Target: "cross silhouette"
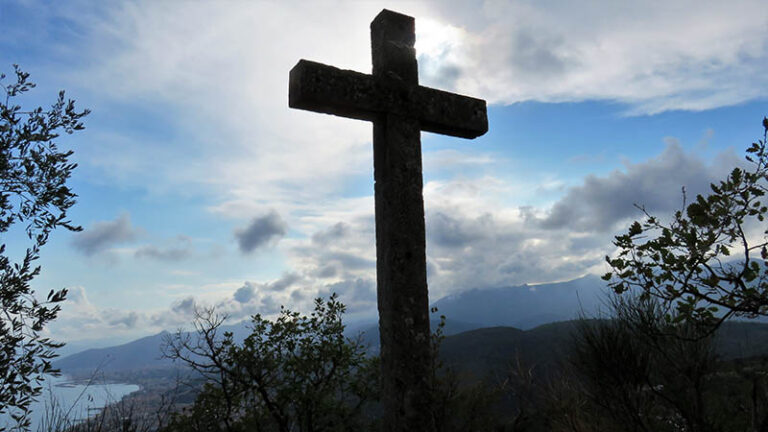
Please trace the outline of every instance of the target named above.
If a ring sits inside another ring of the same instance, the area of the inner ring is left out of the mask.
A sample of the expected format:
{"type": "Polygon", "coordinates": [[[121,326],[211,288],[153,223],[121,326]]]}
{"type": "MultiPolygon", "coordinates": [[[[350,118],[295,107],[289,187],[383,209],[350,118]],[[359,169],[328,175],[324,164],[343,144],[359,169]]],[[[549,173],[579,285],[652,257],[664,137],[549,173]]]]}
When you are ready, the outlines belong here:
{"type": "Polygon", "coordinates": [[[486,101],[425,87],[419,86],[415,48],[415,23],[412,17],[383,9],[371,24],[373,74],[368,75],[301,59],[290,72],[289,107],[297,108],[373,122],[376,242],[377,254],[377,290],[381,349],[383,424],[386,431],[434,431],[430,413],[431,368],[430,327],[426,270],[425,231],[420,130],[466,138],[474,138],[488,131],[486,101]]]}

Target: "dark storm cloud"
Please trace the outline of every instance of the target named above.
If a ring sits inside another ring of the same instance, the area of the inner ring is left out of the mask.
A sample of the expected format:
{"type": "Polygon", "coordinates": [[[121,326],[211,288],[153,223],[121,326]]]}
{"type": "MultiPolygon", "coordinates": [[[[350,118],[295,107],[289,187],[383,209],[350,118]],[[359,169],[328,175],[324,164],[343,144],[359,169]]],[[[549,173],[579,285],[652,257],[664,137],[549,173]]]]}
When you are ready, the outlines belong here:
{"type": "Polygon", "coordinates": [[[655,213],[667,213],[682,208],[682,190],[684,186],[689,200],[697,194],[707,192],[709,184],[723,177],[726,172],[725,167],[733,167],[738,161],[734,155],[723,155],[720,159],[731,159],[708,166],[693,153],[685,153],[676,142],[669,140],[669,144],[660,156],[643,163],[628,166],[625,172],[615,171],[604,177],[588,176],[582,185],[569,189],[564,197],[555,204],[547,216],[538,220],[539,226],[546,229],[564,229],[586,231],[609,231],[615,228],[616,224],[630,218],[640,218],[639,210],[633,205],[638,204],[655,213]]]}
{"type": "Polygon", "coordinates": [[[128,214],[124,214],[112,221],[101,221],[95,223],[81,232],[75,235],[72,243],[75,249],[86,255],[91,256],[105,250],[114,245],[135,239],[140,230],[133,228],[128,214]]]}
{"type": "Polygon", "coordinates": [[[246,254],[254,251],[273,242],[277,241],[285,235],[287,228],[286,224],[277,212],[272,211],[266,215],[254,218],[246,227],[238,229],[234,233],[241,251],[246,254]]]}

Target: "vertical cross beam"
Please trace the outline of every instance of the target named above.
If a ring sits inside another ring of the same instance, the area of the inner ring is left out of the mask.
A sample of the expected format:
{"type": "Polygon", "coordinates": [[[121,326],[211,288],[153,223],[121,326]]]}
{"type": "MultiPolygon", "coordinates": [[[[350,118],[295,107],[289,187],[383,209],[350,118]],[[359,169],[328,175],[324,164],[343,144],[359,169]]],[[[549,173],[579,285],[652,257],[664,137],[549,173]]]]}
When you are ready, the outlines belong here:
{"type": "MultiPolygon", "coordinates": [[[[378,301],[382,375],[381,388],[385,430],[396,431],[433,431],[434,426],[430,408],[431,388],[431,358],[429,308],[426,271],[425,228],[420,130],[418,119],[393,113],[382,113],[374,121],[373,129],[377,271],[377,293],[378,301]]],[[[371,24],[373,75],[375,80],[399,82],[411,86],[418,86],[417,64],[414,47],[415,37],[414,18],[384,10],[371,24]]]]}
{"type": "Polygon", "coordinates": [[[381,351],[383,430],[393,432],[432,432],[435,428],[432,413],[432,353],[426,273],[425,230],[420,130],[473,139],[488,130],[485,101],[424,87],[418,85],[417,63],[414,49],[415,33],[414,18],[384,10],[371,23],[373,72],[371,76],[300,59],[290,73],[289,106],[373,122],[377,268],[377,289],[381,351]]]}

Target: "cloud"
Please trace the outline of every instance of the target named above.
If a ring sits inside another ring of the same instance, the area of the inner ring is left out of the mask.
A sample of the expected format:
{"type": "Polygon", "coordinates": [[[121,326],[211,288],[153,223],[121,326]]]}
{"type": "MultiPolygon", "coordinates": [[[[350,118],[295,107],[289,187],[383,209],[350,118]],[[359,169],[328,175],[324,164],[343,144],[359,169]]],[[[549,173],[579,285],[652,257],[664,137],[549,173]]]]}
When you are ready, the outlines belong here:
{"type": "Polygon", "coordinates": [[[271,243],[275,243],[285,235],[287,227],[286,224],[277,212],[271,211],[265,215],[253,218],[247,226],[235,230],[235,235],[241,252],[248,254],[271,243]]]}
{"type": "MultiPolygon", "coordinates": [[[[78,150],[83,168],[101,170],[109,181],[117,178],[120,184],[204,194],[215,216],[249,215],[273,207],[284,228],[243,226],[236,236],[240,250],[247,253],[278,242],[288,269],[301,277],[286,288],[269,291],[270,282],[256,281],[234,287],[223,302],[236,314],[269,309],[282,303],[305,301],[332,284],[354,294],[355,281],[375,281],[375,259],[372,197],[340,198],[338,192],[371,179],[370,124],[287,109],[286,73],[300,57],[365,72],[370,70],[368,24],[382,6],[375,2],[305,3],[299,11],[292,2],[208,3],[140,2],[105,5],[103,14],[72,17],[90,44],[71,49],[88,54],[88,61],[73,60],[69,75],[79,94],[100,106],[132,109],[137,125],[147,120],[164,126],[162,146],[151,133],[131,130],[130,135],[88,126],[101,144],[78,150]],[[285,237],[288,225],[300,235],[285,237]],[[278,43],[252,43],[271,40],[283,33],[278,43]]],[[[674,109],[699,109],[728,105],[768,95],[766,8],[759,1],[734,4],[707,2],[617,4],[606,0],[577,5],[569,2],[448,2],[402,3],[401,10],[416,17],[421,83],[488,99],[493,104],[538,101],[610,100],[624,103],[632,113],[651,113],[674,109]]],[[[430,291],[437,296],[459,289],[575,277],[599,264],[610,245],[611,230],[638,213],[632,206],[635,201],[662,210],[679,206],[681,185],[707,184],[715,168],[701,161],[696,172],[696,158],[686,153],[675,160],[673,152],[656,163],[631,164],[613,174],[588,179],[550,207],[525,209],[513,197],[520,184],[494,176],[444,177],[425,185],[430,291]]],[[[170,261],[184,258],[184,245],[144,245],[135,251],[136,257],[170,261]]],[[[423,161],[442,170],[466,170],[470,165],[463,154],[445,151],[423,161]]],[[[479,157],[473,166],[481,166],[496,156],[479,157]]],[[[169,322],[177,318],[169,306],[163,310],[169,322]]],[[[121,322],[141,324],[125,315],[121,322]]],[[[114,244],[89,248],[102,251],[114,244]]]]}
{"type": "MultiPolygon", "coordinates": [[[[643,217],[633,204],[644,204],[650,211],[663,215],[679,208],[681,202],[680,187],[685,186],[690,197],[699,192],[707,192],[709,183],[722,178],[741,159],[728,150],[707,161],[695,149],[683,150],[678,140],[668,137],[666,148],[656,157],[640,162],[625,162],[623,168],[605,175],[588,177],[580,184],[562,190],[560,198],[547,207],[521,206],[507,199],[514,185],[509,181],[491,176],[430,181],[425,186],[426,223],[429,294],[432,300],[464,290],[571,279],[589,273],[604,272],[604,255],[612,253],[611,237],[624,229],[630,220],[643,217]]],[[[274,280],[248,280],[213,295],[181,297],[163,308],[147,311],[129,311],[93,306],[82,289],[72,288],[59,325],[76,338],[80,332],[127,332],[142,329],[169,329],[190,323],[196,306],[212,306],[235,321],[257,313],[267,316],[278,312],[281,304],[296,310],[310,311],[313,298],[337,292],[352,314],[373,311],[376,304],[375,229],[372,202],[351,200],[331,205],[311,218],[297,219],[302,229],[313,234],[303,237],[283,238],[280,244],[288,271],[274,280]]]]}
{"type": "Polygon", "coordinates": [[[281,304],[290,307],[301,307],[305,303],[293,300],[302,300],[305,296],[293,293],[300,292],[317,292],[312,286],[312,282],[296,272],[284,273],[279,279],[265,282],[246,281],[232,294],[231,298],[224,298],[214,303],[217,311],[224,313],[234,320],[240,319],[255,314],[269,315],[279,312],[281,304]]]}
{"type": "Polygon", "coordinates": [[[732,151],[724,151],[708,163],[696,150],[684,151],[676,140],[667,138],[667,148],[656,157],[640,163],[626,162],[624,168],[602,176],[589,176],[579,185],[566,189],[560,198],[547,207],[500,205],[504,200],[503,193],[483,195],[476,192],[494,189],[462,179],[429,182],[425,187],[427,243],[430,294],[433,300],[447,294],[468,289],[573,279],[587,273],[601,273],[604,269],[604,256],[611,253],[613,236],[624,230],[630,221],[643,218],[643,214],[632,204],[638,203],[662,218],[682,207],[681,187],[685,187],[689,201],[698,193],[709,193],[709,183],[720,181],[735,166],[744,164],[732,151]]]}
{"type": "Polygon", "coordinates": [[[327,284],[319,291],[318,296],[325,298],[329,297],[334,293],[338,295],[339,301],[345,304],[348,312],[352,313],[361,311],[370,310],[375,307],[377,299],[376,287],[376,283],[375,279],[367,278],[356,278],[327,284]]]}
{"type": "Polygon", "coordinates": [[[452,206],[449,200],[441,202],[431,202],[427,215],[428,278],[431,299],[435,300],[447,294],[474,288],[498,287],[526,283],[568,279],[580,276],[600,264],[610,243],[607,237],[603,237],[589,248],[585,249],[581,243],[578,253],[574,249],[579,239],[575,234],[562,231],[549,231],[543,230],[530,223],[526,217],[527,210],[506,211],[494,214],[488,213],[473,214],[465,209],[452,206]]]}
{"type": "Polygon", "coordinates": [[[549,102],[608,100],[626,103],[633,114],[651,114],[669,110],[700,110],[735,104],[768,96],[768,78],[761,72],[768,64],[768,12],[759,1],[741,1],[736,5],[712,1],[697,1],[621,4],[605,1],[578,4],[562,0],[551,3],[486,1],[479,7],[468,8],[456,1],[440,2],[432,11],[446,30],[443,44],[436,54],[424,53],[425,63],[450,59],[450,63],[459,66],[459,76],[447,81],[438,68],[428,68],[423,75],[424,83],[455,84],[454,90],[487,98],[489,102],[506,104],[529,100],[549,102]],[[461,30],[457,38],[455,26],[461,30]]]}
{"type": "Polygon", "coordinates": [[[296,273],[287,273],[280,278],[271,282],[263,283],[245,282],[244,285],[236,290],[233,296],[234,300],[240,303],[249,303],[251,302],[262,294],[275,293],[283,293],[289,288],[298,282],[302,279],[300,275],[296,273]]]}
{"type": "Polygon", "coordinates": [[[327,246],[339,241],[340,241],[349,235],[351,229],[349,225],[343,222],[339,222],[325,230],[314,233],[311,238],[312,242],[320,246],[327,246]]]}
{"type": "Polygon", "coordinates": [[[175,262],[190,258],[193,254],[190,238],[185,236],[178,236],[173,241],[171,245],[162,246],[152,245],[146,245],[139,248],[133,253],[136,258],[145,258],[169,262],[175,262]]]}
{"type": "Polygon", "coordinates": [[[627,163],[624,171],[615,171],[603,177],[593,175],[587,176],[582,185],[569,188],[564,196],[554,204],[545,217],[536,220],[542,228],[549,229],[566,229],[574,231],[613,231],[620,222],[638,216],[637,204],[654,213],[664,214],[680,209],[682,205],[682,188],[685,188],[689,200],[700,193],[707,193],[709,184],[722,179],[728,170],[742,162],[732,153],[722,154],[716,163],[708,166],[704,161],[694,153],[687,153],[681,148],[677,139],[666,137],[667,146],[661,155],[648,161],[636,164],[627,163]]]}
{"type": "Polygon", "coordinates": [[[296,269],[309,277],[316,278],[319,283],[326,284],[330,280],[355,280],[359,278],[370,278],[375,271],[375,250],[374,217],[371,213],[358,216],[348,215],[347,222],[337,222],[312,234],[310,241],[296,242],[289,251],[292,266],[296,269]]]}
{"type": "Polygon", "coordinates": [[[234,293],[233,297],[237,302],[242,303],[247,303],[251,301],[251,300],[255,298],[256,290],[254,284],[250,282],[246,282],[242,287],[238,288],[236,292],[234,293]]]}
{"type": "Polygon", "coordinates": [[[294,272],[284,274],[278,279],[267,282],[259,282],[247,281],[233,293],[231,298],[224,299],[215,303],[218,311],[225,313],[233,319],[240,319],[257,313],[267,315],[279,312],[281,304],[293,310],[308,310],[312,305],[311,300],[318,297],[328,298],[331,294],[336,293],[351,313],[366,310],[370,310],[376,305],[376,288],[375,279],[368,277],[361,277],[345,279],[338,279],[332,282],[324,282],[313,277],[294,272]]]}
{"type": "Polygon", "coordinates": [[[344,14],[333,14],[325,4],[305,3],[299,12],[293,5],[264,2],[249,2],[225,5],[202,2],[180,8],[178,3],[147,2],[134,4],[125,3],[103,8],[102,13],[70,17],[89,33],[83,39],[93,42],[82,48],[97,61],[71,75],[74,86],[105,102],[131,105],[150,100],[153,106],[170,106],[168,117],[159,121],[173,133],[160,145],[151,134],[134,139],[93,128],[103,145],[82,155],[95,168],[124,183],[138,182],[153,189],[194,185],[224,202],[268,203],[279,209],[283,203],[326,195],[344,179],[366,172],[370,138],[370,124],[287,109],[286,85],[290,68],[301,58],[311,58],[365,71],[370,69],[368,22],[381,9],[377,4],[348,4],[344,14]],[[323,22],[336,22],[345,31],[329,37],[327,28],[314,19],[324,15],[323,22]],[[286,22],[293,30],[277,43],[250,43],[255,40],[265,41],[286,32],[286,22]],[[350,20],[361,22],[359,26],[344,26],[350,20]],[[199,28],[216,28],[215,32],[200,32],[199,28]],[[214,80],[219,82],[214,88],[209,85],[214,80]],[[348,39],[359,43],[343,43],[348,39]]]}
{"type": "Polygon", "coordinates": [[[361,278],[346,280],[340,279],[333,282],[322,282],[295,272],[288,272],[276,279],[268,281],[245,281],[237,288],[211,296],[187,295],[171,302],[167,306],[140,310],[129,310],[97,305],[90,301],[83,286],[69,287],[69,294],[56,321],[46,330],[57,339],[72,341],[91,338],[95,335],[107,334],[122,338],[139,337],[151,332],[189,328],[199,310],[213,308],[218,314],[228,317],[230,324],[257,314],[271,318],[280,312],[282,306],[304,313],[311,311],[316,297],[321,296],[326,298],[335,291],[347,306],[348,312],[369,311],[376,305],[375,282],[371,279],[361,278]]]}
{"type": "Polygon", "coordinates": [[[464,247],[475,240],[483,236],[485,232],[483,226],[489,223],[492,223],[490,215],[484,215],[475,220],[460,219],[441,211],[435,211],[430,214],[428,231],[430,240],[436,245],[449,248],[460,248],[464,247]]]}
{"type": "Polygon", "coordinates": [[[57,319],[48,325],[47,329],[56,339],[71,340],[88,339],[107,334],[116,335],[128,333],[139,335],[146,331],[148,324],[146,317],[146,312],[138,311],[128,311],[110,307],[102,308],[95,305],[89,300],[85,288],[81,286],[68,287],[68,294],[57,319]]]}
{"type": "Polygon", "coordinates": [[[131,225],[130,216],[126,213],[111,221],[102,221],[94,223],[83,231],[75,235],[72,242],[73,247],[80,252],[88,256],[91,256],[104,251],[117,244],[128,242],[134,240],[141,231],[131,225]]]}
{"type": "MultiPolygon", "coordinates": [[[[97,60],[79,62],[87,67],[70,72],[74,86],[107,104],[137,104],[167,107],[168,118],[152,119],[170,127],[162,146],[151,136],[128,137],[93,128],[103,145],[81,151],[85,166],[124,183],[138,182],[143,188],[194,188],[214,198],[210,209],[227,215],[232,207],[261,208],[267,203],[293,224],[292,213],[308,210],[306,203],[335,198],[340,186],[370,177],[370,124],[287,109],[285,88],[287,73],[300,57],[364,72],[370,71],[369,22],[383,7],[383,2],[338,2],[345,14],[334,13],[327,5],[259,2],[218,4],[198,2],[179,8],[176,2],[119,3],[71,18],[87,33],[82,40],[92,41],[80,51],[97,60]],[[277,44],[253,44],[248,41],[269,39],[284,32],[287,21],[294,30],[277,44]],[[200,32],[199,28],[217,28],[216,32],[200,32]]],[[[545,102],[603,100],[622,102],[635,114],[677,109],[701,110],[768,96],[768,76],[763,73],[768,61],[768,11],[760,1],[742,1],[735,5],[720,2],[640,3],[618,7],[614,2],[598,1],[581,6],[563,0],[552,3],[487,1],[468,5],[455,1],[401,4],[400,11],[415,16],[422,83],[483,98],[496,105],[535,100],[545,102]]]]}
{"type": "Polygon", "coordinates": [[[299,282],[302,278],[299,274],[292,272],[291,273],[287,273],[277,280],[270,283],[265,284],[264,287],[267,290],[273,292],[283,292],[290,287],[299,282]]]}
{"type": "Polygon", "coordinates": [[[120,327],[121,326],[130,329],[135,328],[139,320],[139,315],[136,311],[131,311],[126,314],[122,314],[112,318],[107,321],[110,326],[120,327]]]}
{"type": "MultiPolygon", "coordinates": [[[[300,235],[319,231],[347,217],[333,206],[348,204],[338,193],[371,178],[370,124],[287,109],[286,74],[300,57],[364,72],[370,71],[369,23],[382,7],[382,2],[338,2],[346,13],[340,15],[323,3],[306,3],[299,12],[291,2],[193,3],[181,8],[174,2],[138,2],[106,6],[94,13],[71,17],[86,33],[81,40],[91,41],[80,50],[95,60],[78,62],[86,67],[69,72],[74,88],[101,104],[133,108],[168,128],[161,146],[152,135],[116,134],[107,129],[89,128],[103,145],[82,149],[83,167],[96,170],[124,185],[136,182],[148,189],[194,190],[208,197],[209,210],[223,216],[254,214],[269,206],[300,235]],[[251,43],[285,33],[286,21],[294,29],[277,43],[251,43]],[[147,115],[145,106],[163,107],[147,115]],[[217,28],[216,32],[200,32],[199,28],[217,28]]],[[[488,1],[467,5],[458,1],[401,4],[400,10],[416,17],[421,83],[484,98],[493,104],[509,104],[521,101],[566,101],[605,100],[622,102],[633,113],[650,113],[673,109],[702,109],[768,96],[766,8],[759,1],[745,1],[735,5],[704,1],[669,5],[663,2],[616,6],[615,2],[599,1],[586,4],[488,1]]],[[[473,161],[456,151],[425,152],[424,166],[444,171],[467,171],[496,159],[498,155],[476,155],[473,161]]],[[[372,262],[372,246],[323,256],[314,269],[322,279],[347,278],[352,262],[338,253],[350,253],[372,262]]],[[[289,240],[275,231],[243,228],[237,237],[240,250],[247,254],[278,240],[282,246],[289,240]]],[[[184,248],[149,245],[136,252],[139,257],[162,260],[182,259],[184,248]]],[[[603,226],[622,212],[614,208],[593,222],[582,210],[581,225],[603,226]]],[[[545,217],[552,228],[565,220],[556,211],[545,217]]],[[[371,196],[359,200],[367,215],[372,213],[371,196]]],[[[436,242],[451,242],[450,232],[434,233],[436,242]]],[[[507,192],[520,186],[497,178],[507,192]]],[[[457,187],[473,186],[469,180],[450,183],[457,187]]],[[[499,205],[486,200],[494,216],[499,205]]],[[[475,235],[462,226],[457,235],[475,235]]]]}
{"type": "Polygon", "coordinates": [[[174,303],[171,308],[171,311],[178,314],[189,315],[189,316],[193,315],[197,305],[195,300],[193,296],[189,296],[179,301],[174,303]]]}
{"type": "Polygon", "coordinates": [[[207,300],[191,295],[179,299],[164,307],[147,310],[128,310],[102,306],[94,304],[89,300],[84,287],[78,286],[69,289],[69,294],[56,321],[50,324],[48,331],[57,338],[70,341],[91,338],[95,335],[130,336],[136,337],[163,330],[172,330],[182,327],[188,329],[200,308],[214,307],[217,313],[228,316],[233,322],[257,313],[267,316],[279,312],[281,304],[290,305],[291,291],[274,291],[281,286],[288,288],[292,276],[264,284],[246,282],[231,295],[207,300]]]}

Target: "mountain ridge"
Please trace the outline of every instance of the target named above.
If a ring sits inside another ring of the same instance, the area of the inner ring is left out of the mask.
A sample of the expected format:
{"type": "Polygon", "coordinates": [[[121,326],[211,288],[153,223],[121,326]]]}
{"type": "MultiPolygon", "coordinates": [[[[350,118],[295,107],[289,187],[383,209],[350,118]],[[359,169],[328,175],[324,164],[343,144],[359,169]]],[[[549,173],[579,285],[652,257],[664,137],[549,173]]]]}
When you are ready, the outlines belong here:
{"type": "MultiPolygon", "coordinates": [[[[527,284],[516,286],[482,289],[471,289],[439,299],[431,305],[438,308],[437,315],[446,315],[446,326],[442,331],[449,336],[480,328],[500,326],[517,328],[522,330],[531,329],[548,322],[565,321],[575,318],[581,313],[588,310],[593,313],[601,295],[605,292],[605,283],[596,276],[589,275],[569,281],[534,285],[527,284]]],[[[53,365],[66,373],[83,373],[88,370],[99,369],[104,372],[174,367],[170,359],[160,359],[163,340],[170,332],[164,331],[153,335],[146,336],[127,343],[111,347],[88,349],[56,360],[53,365]]],[[[375,321],[348,327],[347,337],[360,337],[362,342],[370,347],[372,353],[378,352],[378,327],[375,321]]],[[[242,340],[249,332],[247,319],[235,324],[223,326],[221,330],[234,332],[235,340],[242,340]]],[[[439,321],[433,316],[432,326],[433,332],[439,321]]]]}

